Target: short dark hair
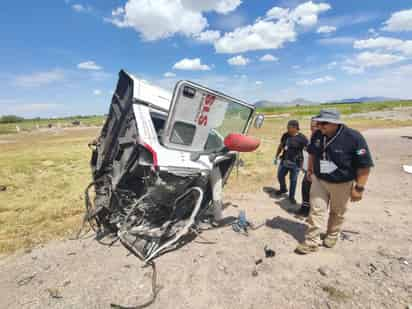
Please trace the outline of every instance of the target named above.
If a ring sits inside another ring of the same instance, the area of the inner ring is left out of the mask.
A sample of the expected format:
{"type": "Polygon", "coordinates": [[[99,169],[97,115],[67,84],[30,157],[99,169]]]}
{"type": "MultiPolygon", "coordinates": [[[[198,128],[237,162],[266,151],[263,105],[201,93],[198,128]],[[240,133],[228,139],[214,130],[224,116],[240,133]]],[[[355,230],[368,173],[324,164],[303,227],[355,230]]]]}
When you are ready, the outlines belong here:
{"type": "Polygon", "coordinates": [[[298,130],[300,129],[298,120],[289,120],[287,126],[290,127],[294,127],[298,129],[298,130]]]}

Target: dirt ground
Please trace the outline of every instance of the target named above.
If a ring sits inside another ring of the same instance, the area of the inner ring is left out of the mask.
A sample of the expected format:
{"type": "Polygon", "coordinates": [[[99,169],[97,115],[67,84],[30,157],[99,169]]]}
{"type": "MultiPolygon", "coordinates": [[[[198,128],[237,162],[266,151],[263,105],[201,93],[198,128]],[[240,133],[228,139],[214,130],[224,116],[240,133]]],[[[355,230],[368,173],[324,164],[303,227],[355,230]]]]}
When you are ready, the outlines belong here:
{"type": "MultiPolygon", "coordinates": [[[[272,198],[262,191],[226,196],[226,202],[233,203],[225,210],[228,215],[237,216],[240,209],[245,209],[248,219],[256,224],[263,223],[263,227],[245,236],[234,232],[230,227],[204,232],[202,237],[217,244],[204,244],[192,242],[179,250],[163,256],[157,260],[159,295],[152,308],[321,308],[408,308],[412,303],[412,175],[402,172],[402,164],[412,164],[412,138],[412,128],[396,129],[376,129],[365,132],[376,163],[363,201],[350,206],[345,226],[345,238],[333,249],[323,249],[309,256],[298,256],[292,252],[305,231],[305,222],[290,213],[293,208],[288,202],[272,198]],[[265,245],[276,251],[276,257],[264,258],[265,245]],[[263,259],[262,263],[255,267],[257,259],[263,259]]],[[[150,295],[150,269],[141,267],[140,262],[119,245],[109,248],[100,245],[90,238],[82,240],[55,241],[36,249],[0,259],[0,308],[109,308],[111,303],[130,305],[144,302],[150,295]]]]}

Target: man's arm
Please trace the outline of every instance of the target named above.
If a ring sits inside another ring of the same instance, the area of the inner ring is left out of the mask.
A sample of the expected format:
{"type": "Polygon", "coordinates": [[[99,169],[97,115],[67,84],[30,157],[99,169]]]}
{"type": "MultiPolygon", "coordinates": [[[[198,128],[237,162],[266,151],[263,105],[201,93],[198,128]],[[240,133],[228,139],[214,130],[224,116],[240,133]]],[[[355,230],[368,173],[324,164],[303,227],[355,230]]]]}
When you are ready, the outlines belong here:
{"type": "Polygon", "coordinates": [[[357,202],[361,200],[363,196],[364,189],[367,183],[370,172],[370,168],[368,167],[366,168],[359,168],[357,171],[356,184],[354,185],[352,189],[351,200],[353,202],[357,202]]]}
{"type": "Polygon", "coordinates": [[[275,155],[276,159],[278,159],[283,149],[283,144],[279,144],[278,149],[277,147],[276,157],[275,155]]]}
{"type": "Polygon", "coordinates": [[[314,172],[314,156],[313,154],[309,154],[308,161],[308,169],[306,175],[308,181],[311,182],[311,177],[314,172]]]}
{"type": "Polygon", "coordinates": [[[370,172],[370,168],[368,167],[366,168],[359,168],[357,171],[357,175],[356,184],[360,187],[365,187],[367,183],[370,172]]]}

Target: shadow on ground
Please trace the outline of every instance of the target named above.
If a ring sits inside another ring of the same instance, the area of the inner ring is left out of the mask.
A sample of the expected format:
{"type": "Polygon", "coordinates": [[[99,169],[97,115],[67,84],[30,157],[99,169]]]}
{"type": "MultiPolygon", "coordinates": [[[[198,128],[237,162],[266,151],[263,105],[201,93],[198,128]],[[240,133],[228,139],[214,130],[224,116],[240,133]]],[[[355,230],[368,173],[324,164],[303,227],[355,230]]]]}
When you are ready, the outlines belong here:
{"type": "Polygon", "coordinates": [[[295,238],[298,242],[303,242],[304,240],[304,235],[306,228],[305,224],[287,219],[279,216],[278,216],[274,218],[266,221],[266,226],[271,228],[274,229],[280,230],[290,235],[295,238]]]}
{"type": "Polygon", "coordinates": [[[263,187],[262,190],[272,199],[274,199],[276,204],[280,206],[283,210],[290,214],[296,214],[300,207],[297,205],[291,203],[288,198],[285,197],[285,195],[279,195],[281,196],[276,195],[276,189],[272,187],[263,187]]]}
{"type": "Polygon", "coordinates": [[[276,189],[272,187],[267,187],[267,186],[262,188],[263,192],[265,192],[269,197],[273,199],[277,199],[278,197],[275,192],[276,192],[276,189]]]}

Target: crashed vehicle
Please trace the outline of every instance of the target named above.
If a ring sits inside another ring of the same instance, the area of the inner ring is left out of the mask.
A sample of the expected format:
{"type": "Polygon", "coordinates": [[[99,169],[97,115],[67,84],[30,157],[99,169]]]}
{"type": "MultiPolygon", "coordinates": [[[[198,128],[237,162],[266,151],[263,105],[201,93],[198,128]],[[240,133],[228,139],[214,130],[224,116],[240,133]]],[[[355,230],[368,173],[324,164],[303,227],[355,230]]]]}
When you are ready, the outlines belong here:
{"type": "Polygon", "coordinates": [[[263,116],[255,116],[254,106],[188,81],[181,81],[176,84],[173,95],[166,91],[120,70],[118,83],[112,99],[109,114],[98,139],[94,142],[91,162],[93,182],[85,192],[94,188],[94,200],[86,193],[87,221],[92,222],[98,239],[115,235],[129,251],[147,263],[160,255],[184,244],[201,220],[209,213],[221,207],[221,191],[237,161],[239,152],[254,151],[259,145],[259,141],[245,135],[254,119],[256,128],[263,124],[263,116]]]}

